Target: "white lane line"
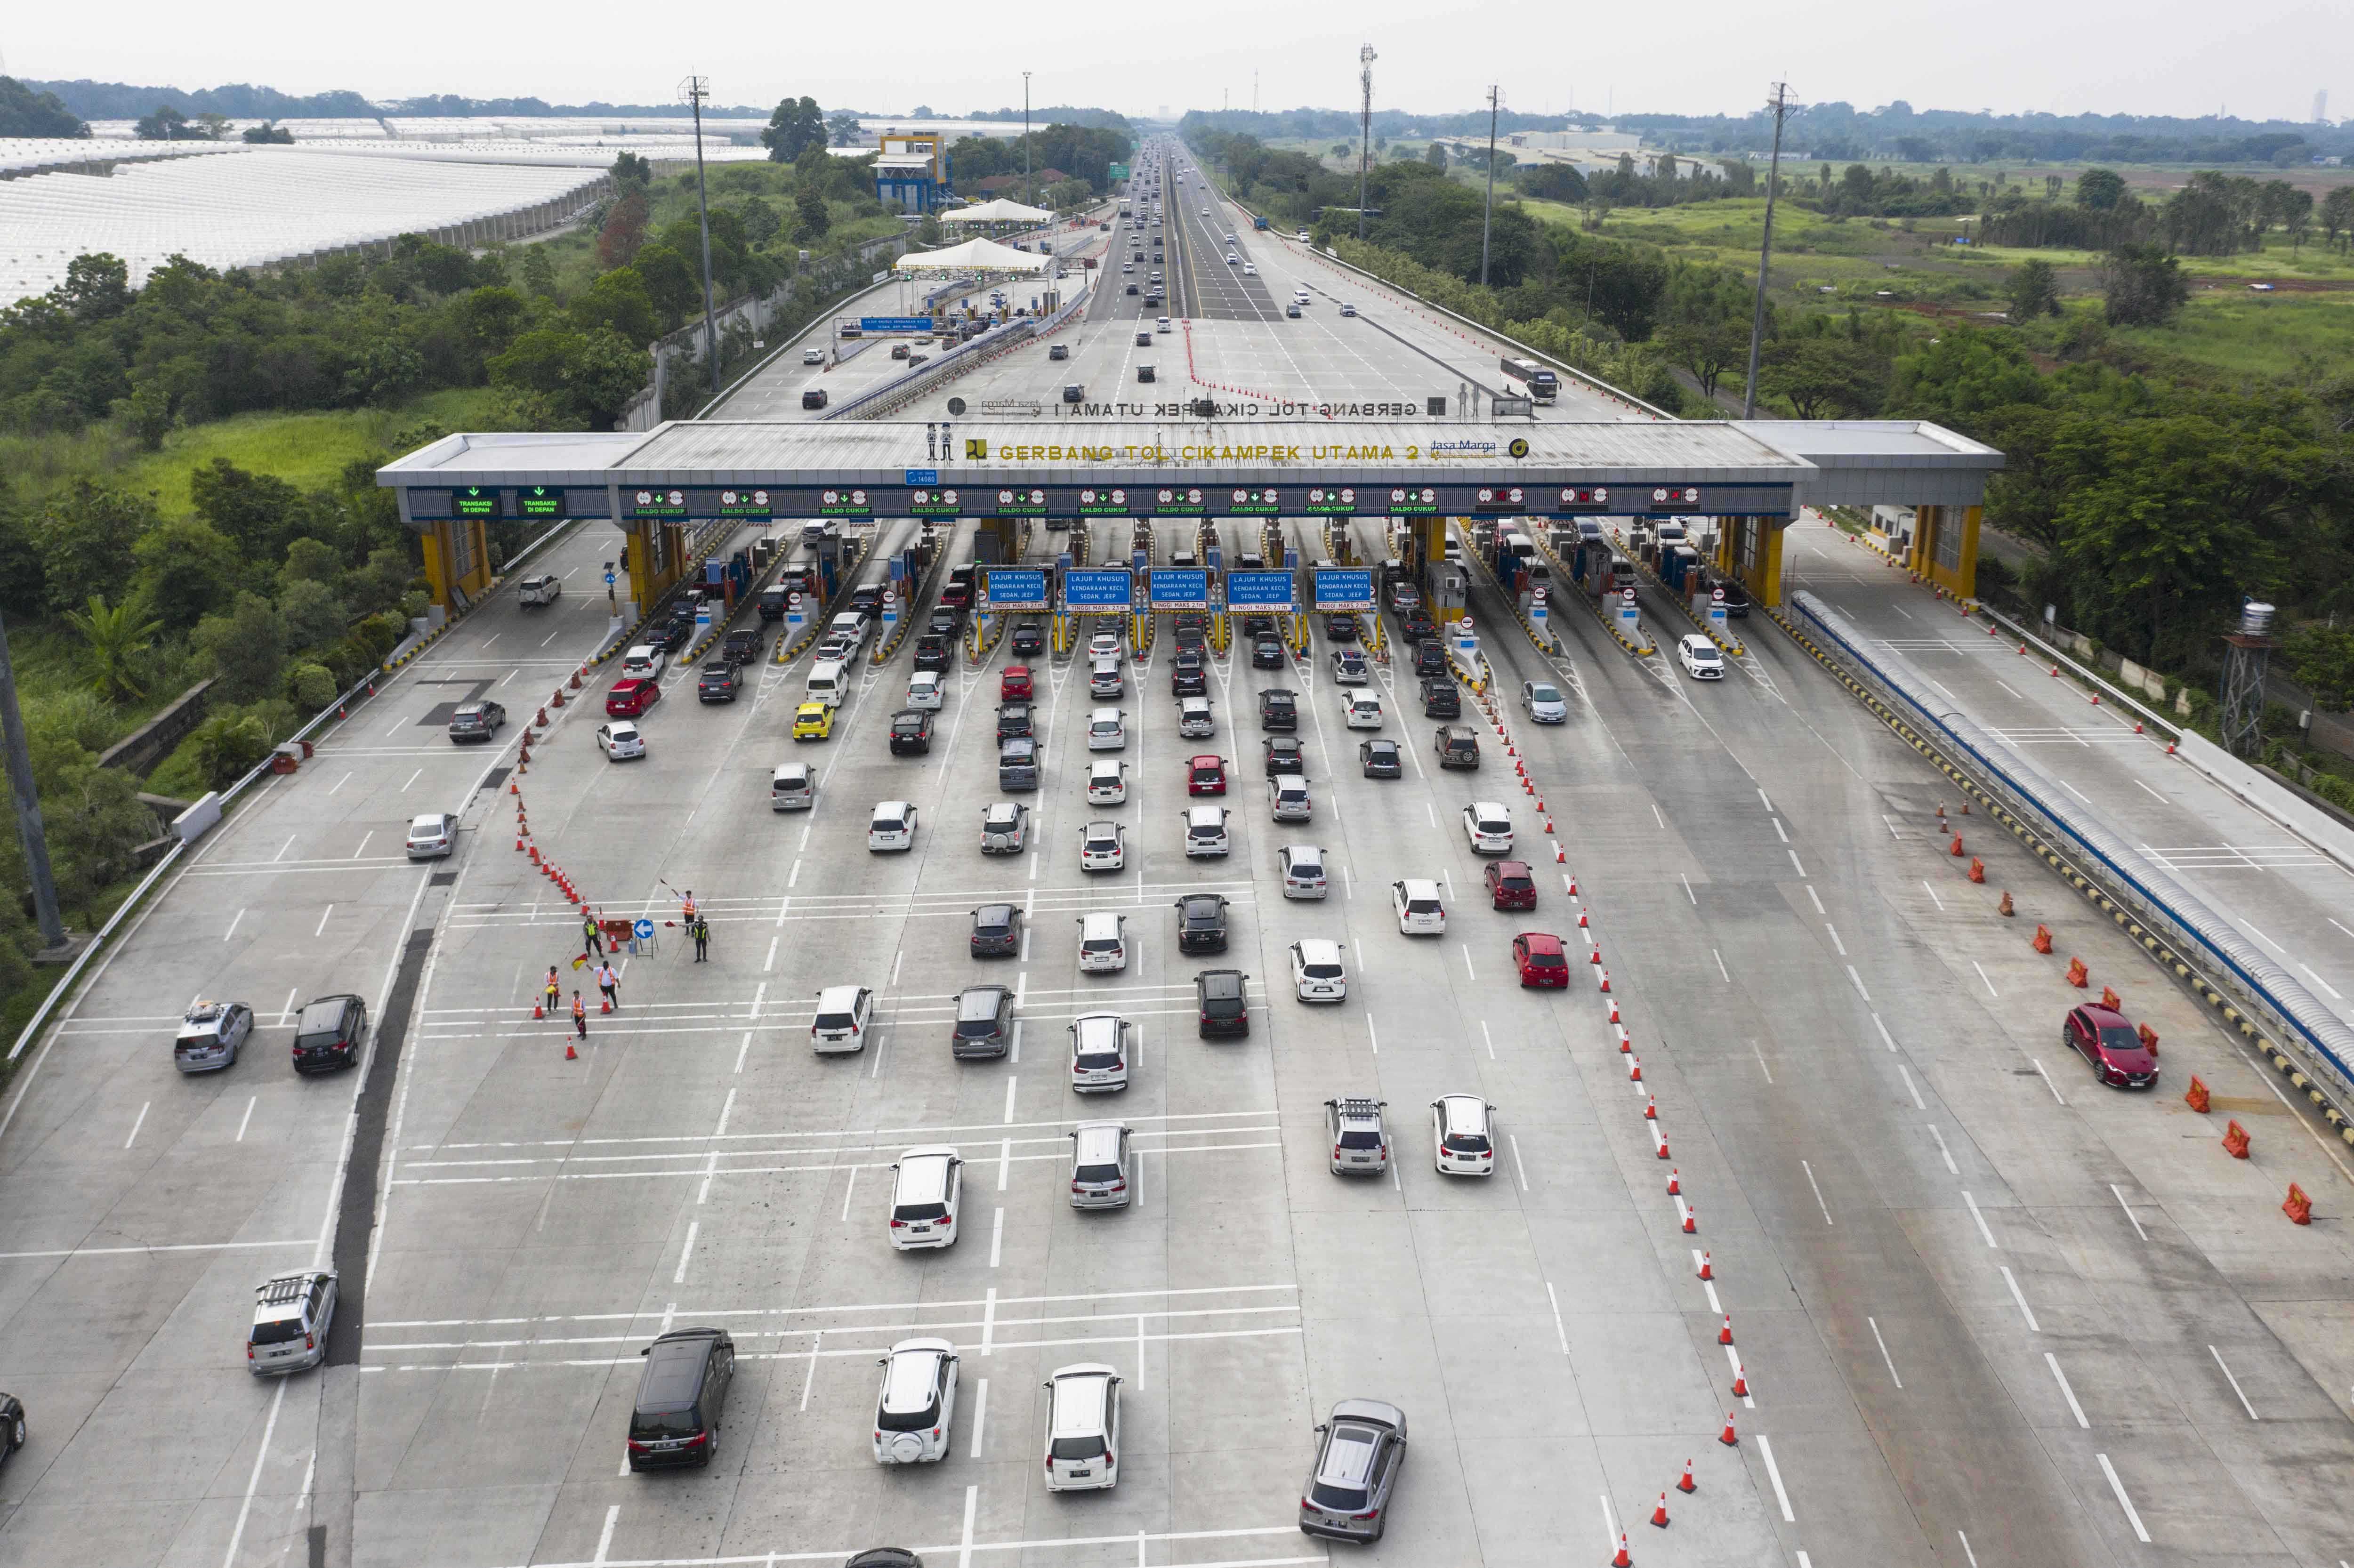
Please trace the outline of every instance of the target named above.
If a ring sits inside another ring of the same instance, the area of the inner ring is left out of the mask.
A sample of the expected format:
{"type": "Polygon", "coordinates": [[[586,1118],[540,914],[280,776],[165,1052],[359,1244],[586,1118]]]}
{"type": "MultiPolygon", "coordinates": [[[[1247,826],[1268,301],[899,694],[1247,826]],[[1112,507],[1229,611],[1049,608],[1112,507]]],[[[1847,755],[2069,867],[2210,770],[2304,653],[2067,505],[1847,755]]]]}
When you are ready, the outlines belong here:
{"type": "Polygon", "coordinates": [[[122,1148],[127,1150],[132,1147],[143,1126],[151,1106],[153,1102],[143,1102],[122,1148]]]}
{"type": "Polygon", "coordinates": [[[2237,1380],[2221,1356],[2217,1348],[2211,1344],[2208,1347],[2216,1363],[2229,1383],[2252,1421],[2260,1419],[2237,1380]]]}
{"type": "MultiPolygon", "coordinates": [[[[793,863],[789,877],[788,884],[789,888],[797,885],[798,877],[801,865],[801,861],[798,859],[793,863]]],[[[780,911],[780,922],[782,917],[782,912],[780,911]]]]}
{"type": "Polygon", "coordinates": [[[2060,1397],[2067,1401],[2068,1414],[2076,1417],[2076,1424],[2089,1433],[2094,1422],[2088,1422],[2084,1414],[2084,1406],[2076,1403],[2076,1390],[2067,1386],[2067,1373],[2060,1370],[2060,1357],[2043,1351],[2043,1363],[2052,1370],[2052,1381],[2060,1384],[2060,1397]]]}
{"type": "Polygon", "coordinates": [[[1753,1054],[1757,1060],[1767,1083],[1772,1086],[1774,1080],[1770,1069],[1756,1041],[1752,1040],[1753,1054]]]}
{"type": "Polygon", "coordinates": [[[2136,1231],[2138,1237],[2146,1242],[2148,1238],[2139,1221],[2134,1213],[2120,1187],[2116,1184],[2111,1183],[2110,1188],[2136,1231]]]}
{"type": "Polygon", "coordinates": [[[1978,960],[1972,959],[1973,967],[1979,975],[1982,982],[1988,990],[1991,998],[1998,998],[2000,994],[1978,960]]]}
{"type": "Polygon", "coordinates": [[[978,1489],[978,1485],[969,1485],[965,1489],[961,1532],[957,1562],[960,1568],[970,1568],[973,1552],[978,1489]]]}
{"type": "Polygon", "coordinates": [[[2336,1000],[2344,1001],[2343,994],[2307,965],[2300,962],[2299,967],[2311,979],[2320,985],[2336,1000]]]}
{"type": "Polygon", "coordinates": [[[1009,1075],[1006,1085],[1002,1119],[1003,1123],[1010,1125],[1014,1122],[1018,1076],[1009,1075]]]}
{"type": "Polygon", "coordinates": [[[611,1504],[607,1510],[598,1543],[591,1563],[592,1568],[601,1568],[607,1562],[620,1510],[620,1504],[611,1504]]]}
{"type": "Polygon", "coordinates": [[[281,1026],[291,1022],[294,1015],[293,1004],[296,997],[299,993],[299,988],[290,988],[290,992],[281,1016],[281,1026]]]}
{"type": "Polygon", "coordinates": [[[1854,966],[1850,962],[1846,968],[1851,980],[1861,998],[1870,1005],[1872,999],[1854,966]]]}
{"type": "Polygon", "coordinates": [[[2126,1517],[2139,1542],[2148,1544],[2151,1539],[2123,1486],[2106,1453],[2097,1453],[2095,1457],[2126,1517]]]}
{"type": "Polygon", "coordinates": [[[1009,1058],[1011,1063],[1019,1064],[1024,1021],[1017,1018],[1013,1022],[1009,1045],[1009,1058]]]}
{"type": "Polygon", "coordinates": [[[1826,930],[1829,935],[1838,951],[1842,958],[1847,957],[1847,950],[1833,925],[1826,920],[1825,925],[1826,930]]]}
{"type": "Polygon", "coordinates": [[[1548,1280],[1546,1287],[1556,1326],[1557,1337],[1563,1353],[1566,1356],[1571,1352],[1566,1340],[1565,1328],[1558,1303],[1557,1295],[1552,1283],[1548,1280]]]}
{"type": "Polygon", "coordinates": [[[1867,1321],[1873,1333],[1896,1388],[1902,1390],[1903,1386],[1888,1348],[1874,1318],[1868,1317],[1867,1321]]]}
{"type": "Polygon", "coordinates": [[[1785,1522],[1797,1522],[1784,1483],[1774,1458],[1769,1438],[1761,1434],[1756,1440],[1785,1522]]]}
{"type": "Polygon", "coordinates": [[[420,767],[406,780],[401,788],[402,793],[406,791],[421,775],[422,770],[420,767]]]}
{"type": "Polygon", "coordinates": [[[1822,904],[1817,892],[1809,883],[1806,889],[1819,915],[1827,915],[1827,910],[1822,904]]]}
{"type": "Polygon", "coordinates": [[[322,935],[335,905],[331,903],[325,906],[317,927],[314,930],[314,938],[322,935]]]}
{"type": "Polygon", "coordinates": [[[1522,1190],[1525,1192],[1529,1190],[1529,1183],[1524,1166],[1515,1135],[1508,1134],[1508,1142],[1510,1143],[1522,1190]]]}
{"type": "Polygon", "coordinates": [[[1947,1166],[1949,1172],[1958,1176],[1958,1168],[1940,1130],[1935,1125],[1929,1124],[1927,1129],[1938,1146],[1941,1156],[1947,1166]]]}
{"type": "Polygon", "coordinates": [[[1872,1015],[1875,1026],[1890,1052],[1894,1053],[1897,1049],[1896,1044],[1884,1022],[1875,1012],[1872,1015]]]}
{"type": "Polygon", "coordinates": [[[739,1045],[739,1051],[733,1068],[734,1073],[740,1075],[743,1070],[754,1032],[747,1029],[743,1034],[739,1045]]]}
{"type": "Polygon", "coordinates": [[[1664,818],[1655,801],[1649,803],[1659,825],[1663,831],[1665,828],[1664,818]]]}
{"type": "Polygon", "coordinates": [[[2072,784],[2061,778],[2058,781],[2073,795],[2085,804],[2090,805],[2094,803],[2089,797],[2085,796],[2072,784]]]}
{"type": "Polygon", "coordinates": [[[813,1386],[814,1373],[819,1361],[823,1330],[820,1329],[812,1336],[808,1366],[800,1407],[802,1411],[806,1411],[813,1386]]]}
{"type": "Polygon", "coordinates": [[[369,830],[363,837],[358,848],[355,850],[351,858],[355,860],[364,857],[367,844],[373,836],[373,830],[369,830]]]}
{"type": "Polygon", "coordinates": [[[977,1382],[972,1421],[972,1436],[970,1452],[970,1458],[978,1459],[981,1457],[988,1406],[989,1379],[981,1377],[977,1382]]]}
{"type": "Polygon", "coordinates": [[[1825,1218],[1828,1226],[1835,1224],[1829,1210],[1828,1205],[1809,1162],[1802,1159],[1801,1163],[1825,1218]]]}
{"type": "Polygon", "coordinates": [[[246,910],[241,906],[233,917],[229,926],[224,934],[223,940],[228,941],[232,938],[246,910]]]}
{"type": "Polygon", "coordinates": [[[1379,1050],[1377,1034],[1373,1018],[1369,1012],[1366,1018],[1366,1026],[1373,1053],[1377,1054],[1379,1050]]]}
{"type": "Polygon", "coordinates": [[[1804,878],[1808,875],[1794,849],[1787,852],[1797,874],[1804,878]]]}
{"type": "Polygon", "coordinates": [[[776,922],[777,927],[780,929],[784,925],[792,902],[790,898],[781,900],[776,922]]]}
{"type": "Polygon", "coordinates": [[[2146,792],[2150,794],[2155,798],[2164,800],[2169,799],[2160,792],[2154,789],[2137,779],[2133,781],[2146,792]]]}
{"type": "Polygon", "coordinates": [[[272,1396],[261,1439],[239,1511],[227,1552],[223,1560],[224,1568],[234,1568],[283,1400],[287,1384],[282,1380],[272,1396]]]}
{"type": "Polygon", "coordinates": [[[355,775],[352,772],[346,772],[329,791],[330,796],[336,792],[355,775]]]}
{"type": "Polygon", "coordinates": [[[1945,907],[1940,897],[1936,893],[1933,885],[1924,879],[1922,884],[1935,904],[1940,912],[1944,911],[1945,907]]]}
{"type": "Polygon", "coordinates": [[[981,1330],[981,1353],[985,1357],[992,1354],[998,1292],[994,1287],[987,1288],[984,1299],[981,1330]]]}
{"type": "Polygon", "coordinates": [[[102,1247],[84,1247],[0,1252],[0,1261],[191,1252],[260,1250],[299,1246],[308,1247],[316,1245],[315,1236],[269,1241],[134,1245],[102,1247]]]}
{"type": "Polygon", "coordinates": [[[1468,977],[1476,985],[1476,976],[1468,942],[1460,945],[1468,977]]]}
{"type": "Polygon", "coordinates": [[[684,1284],[699,1229],[699,1222],[692,1222],[690,1225],[673,1277],[673,1284],[684,1284]]]}
{"type": "Polygon", "coordinates": [[[2019,1307],[2031,1331],[2040,1332],[2040,1326],[2026,1300],[2019,1285],[2008,1266],[1998,1266],[2015,1301],[2019,1307]]]}
{"type": "Polygon", "coordinates": [[[1972,1216],[1989,1248],[1996,1248],[1999,1245],[1994,1237],[1974,1196],[1969,1191],[1964,1191],[1962,1194],[1972,1216]]]}
{"type": "Polygon", "coordinates": [[[1487,1020],[1481,1019],[1481,1025],[1483,1039],[1487,1051],[1491,1060],[1497,1059],[1490,1031],[1487,1020]]]}
{"type": "Polygon", "coordinates": [[[2039,1058],[2031,1057],[2031,1063],[2052,1094],[2056,1101],[2064,1107],[2066,1103],[2039,1058]]]}
{"type": "Polygon", "coordinates": [[[258,1103],[258,1095],[249,1098],[249,1103],[241,1118],[239,1128],[234,1141],[242,1142],[249,1127],[254,1110],[258,1103]]]}
{"type": "Polygon", "coordinates": [[[1725,983],[1729,983],[1730,980],[1729,972],[1719,950],[1712,948],[1712,953],[1719,967],[1722,979],[1725,983]]]}
{"type": "Polygon", "coordinates": [[[1777,817],[1768,819],[1775,828],[1781,842],[1787,845],[1791,840],[1777,817]]]}
{"type": "Polygon", "coordinates": [[[1969,1568],[1978,1568],[1978,1563],[1966,1533],[1957,1530],[1956,1534],[1964,1551],[1969,1568]]]}
{"type": "MultiPolygon", "coordinates": [[[[892,987],[896,990],[899,984],[901,969],[905,955],[904,946],[895,957],[891,979],[892,987]]],[[[1025,926],[1024,951],[1026,959],[1028,931],[1025,926]]]]}
{"type": "Polygon", "coordinates": [[[1696,908],[1697,901],[1687,874],[1680,873],[1680,878],[1687,894],[1688,899],[1696,908]]]}
{"type": "Polygon", "coordinates": [[[1926,1111],[1925,1103],[1918,1088],[1906,1067],[1900,1062],[1899,1066],[1900,1075],[1917,1108],[1926,1111]]]}
{"type": "Polygon", "coordinates": [[[856,1178],[861,1166],[853,1163],[848,1169],[849,1173],[845,1187],[845,1193],[840,1217],[843,1223],[847,1223],[856,1178]]]}
{"type": "Polygon", "coordinates": [[[1001,1266],[1002,1247],[1005,1212],[1002,1206],[995,1208],[990,1253],[990,1267],[996,1268],[1001,1266]]]}
{"type": "Polygon", "coordinates": [[[2023,701],[2027,700],[2013,688],[2009,687],[2007,683],[1997,679],[1995,683],[2016,699],[2023,701]]]}

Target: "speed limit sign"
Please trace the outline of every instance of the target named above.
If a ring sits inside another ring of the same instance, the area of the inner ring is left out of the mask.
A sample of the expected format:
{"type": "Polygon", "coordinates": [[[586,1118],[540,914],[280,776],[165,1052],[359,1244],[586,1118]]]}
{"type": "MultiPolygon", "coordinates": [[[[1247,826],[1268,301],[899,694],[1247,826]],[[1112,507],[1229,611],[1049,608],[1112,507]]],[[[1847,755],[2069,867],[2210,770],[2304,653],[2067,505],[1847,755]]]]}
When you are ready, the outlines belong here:
{"type": "Polygon", "coordinates": [[[803,602],[803,596],[801,592],[795,590],[790,592],[788,596],[788,605],[790,609],[797,612],[801,609],[803,602]]]}

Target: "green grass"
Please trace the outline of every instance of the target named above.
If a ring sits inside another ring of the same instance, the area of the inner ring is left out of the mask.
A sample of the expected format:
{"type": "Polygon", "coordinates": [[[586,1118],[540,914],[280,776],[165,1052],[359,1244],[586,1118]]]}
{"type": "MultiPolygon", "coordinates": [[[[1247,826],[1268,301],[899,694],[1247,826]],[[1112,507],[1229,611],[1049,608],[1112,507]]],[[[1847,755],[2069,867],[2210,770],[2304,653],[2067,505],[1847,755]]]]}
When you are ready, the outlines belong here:
{"type": "Polygon", "coordinates": [[[2275,376],[2296,375],[2306,362],[2342,366],[2354,362],[2354,291],[2262,296],[2221,289],[2194,291],[2188,306],[2165,328],[2113,329],[2115,341],[2235,372],[2275,376]]]}

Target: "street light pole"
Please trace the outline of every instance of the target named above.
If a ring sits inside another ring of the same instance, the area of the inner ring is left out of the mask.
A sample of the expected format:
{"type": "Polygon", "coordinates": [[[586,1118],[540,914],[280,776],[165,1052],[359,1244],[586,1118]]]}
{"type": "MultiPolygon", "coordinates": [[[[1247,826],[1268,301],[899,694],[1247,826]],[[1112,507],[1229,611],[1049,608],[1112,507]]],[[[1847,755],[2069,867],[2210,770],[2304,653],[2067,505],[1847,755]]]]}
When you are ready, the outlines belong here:
{"type": "Polygon", "coordinates": [[[1034,180],[1032,172],[1030,91],[1032,73],[1025,69],[1023,73],[1024,84],[1024,128],[1023,140],[1025,201],[1027,205],[1035,206],[1034,180]]]}
{"type": "Polygon", "coordinates": [[[1479,281],[1481,288],[1488,286],[1490,267],[1490,239],[1492,213],[1498,111],[1500,87],[1492,84],[1490,94],[1490,134],[1489,139],[1485,207],[1483,213],[1481,264],[1479,281]]]}
{"type": "Polygon", "coordinates": [[[1358,207],[1358,240],[1363,242],[1365,236],[1365,213],[1370,151],[1370,119],[1373,81],[1372,65],[1377,57],[1372,46],[1368,43],[1360,48],[1362,94],[1360,185],[1358,207]]]}
{"type": "Polygon", "coordinates": [[[721,390],[721,366],[716,338],[704,154],[700,114],[701,105],[709,96],[708,78],[692,74],[680,82],[679,96],[693,106],[695,132],[698,207],[701,238],[702,279],[706,332],[706,349],[712,394],[716,399],[721,390]]]}
{"type": "Polygon", "coordinates": [[[1772,224],[1778,181],[1778,161],[1783,128],[1788,107],[1786,82],[1777,82],[1769,106],[1776,115],[1769,164],[1769,178],[1759,266],[1744,384],[1743,418],[1755,418],[1756,386],[1768,284],[1772,224]]]}

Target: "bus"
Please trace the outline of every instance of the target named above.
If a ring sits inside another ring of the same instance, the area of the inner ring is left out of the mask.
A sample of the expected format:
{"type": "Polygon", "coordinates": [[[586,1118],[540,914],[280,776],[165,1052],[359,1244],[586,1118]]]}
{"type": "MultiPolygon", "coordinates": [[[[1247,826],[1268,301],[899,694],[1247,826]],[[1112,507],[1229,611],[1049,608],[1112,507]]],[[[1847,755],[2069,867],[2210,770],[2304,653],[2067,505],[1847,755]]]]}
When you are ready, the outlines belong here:
{"type": "Polygon", "coordinates": [[[1527,535],[1517,531],[1503,534],[1499,546],[1498,556],[1504,560],[1516,563],[1523,567],[1536,558],[1537,553],[1534,544],[1527,535]]]}
{"type": "Polygon", "coordinates": [[[1535,402],[1549,404],[1554,402],[1560,386],[1555,372],[1531,359],[1506,356],[1500,361],[1500,368],[1508,382],[1525,387],[1527,395],[1535,402]]]}

